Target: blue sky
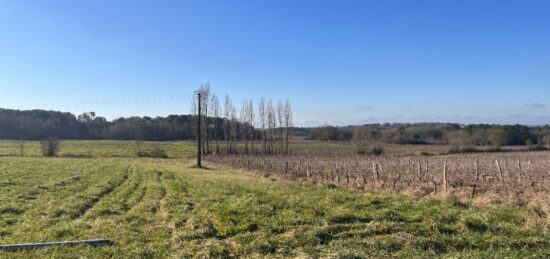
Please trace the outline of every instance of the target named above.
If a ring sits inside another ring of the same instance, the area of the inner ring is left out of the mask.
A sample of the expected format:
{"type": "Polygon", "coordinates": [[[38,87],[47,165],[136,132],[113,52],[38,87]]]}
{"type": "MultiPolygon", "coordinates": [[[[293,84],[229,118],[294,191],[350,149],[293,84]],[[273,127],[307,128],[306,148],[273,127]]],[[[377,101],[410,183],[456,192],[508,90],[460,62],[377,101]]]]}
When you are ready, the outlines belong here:
{"type": "Polygon", "coordinates": [[[550,1],[319,1],[282,0],[226,1],[40,1],[0,0],[0,107],[25,109],[36,108],[62,110],[77,113],[92,110],[111,119],[119,116],[142,115],[150,116],[189,113],[192,93],[201,83],[209,82],[218,96],[229,94],[238,106],[244,99],[258,100],[262,96],[276,100],[289,98],[293,104],[296,125],[305,126],[324,124],[342,125],[376,122],[408,122],[431,121],[473,123],[509,123],[544,124],[550,122],[550,1]]]}

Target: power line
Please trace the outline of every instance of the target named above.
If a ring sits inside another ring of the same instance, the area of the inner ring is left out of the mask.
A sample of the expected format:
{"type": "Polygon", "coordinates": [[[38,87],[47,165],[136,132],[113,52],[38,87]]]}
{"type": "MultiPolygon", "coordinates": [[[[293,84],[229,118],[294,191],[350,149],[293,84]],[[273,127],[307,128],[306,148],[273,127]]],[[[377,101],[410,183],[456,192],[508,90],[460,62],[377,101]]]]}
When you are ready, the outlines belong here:
{"type": "Polygon", "coordinates": [[[133,96],[128,96],[120,98],[110,98],[90,100],[84,100],[59,103],[54,103],[35,105],[21,105],[10,107],[8,108],[17,109],[32,109],[45,108],[49,109],[60,108],[96,108],[113,107],[127,105],[172,102],[184,100],[194,97],[193,95],[187,92],[174,92],[170,93],[158,94],[153,95],[133,96]]]}

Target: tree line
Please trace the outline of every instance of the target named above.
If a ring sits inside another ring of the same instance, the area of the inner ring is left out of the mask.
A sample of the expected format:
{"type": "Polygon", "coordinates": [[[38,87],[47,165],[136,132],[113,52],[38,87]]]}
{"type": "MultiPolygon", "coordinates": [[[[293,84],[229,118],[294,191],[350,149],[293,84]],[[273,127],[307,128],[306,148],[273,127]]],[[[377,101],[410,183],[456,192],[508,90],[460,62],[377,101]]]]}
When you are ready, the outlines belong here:
{"type": "Polygon", "coordinates": [[[29,110],[25,111],[5,109],[0,109],[0,139],[16,139],[41,140],[50,138],[65,139],[72,139],[76,140],[80,139],[93,140],[103,139],[122,140],[136,140],[134,139],[159,141],[172,140],[191,140],[196,138],[192,122],[193,119],[191,115],[170,115],[166,117],[138,117],[120,118],[110,121],[103,117],[97,115],[93,112],[84,113],[77,116],[71,113],[65,112],[38,110],[29,110]]]}
{"type": "MultiPolygon", "coordinates": [[[[234,154],[238,153],[251,154],[289,154],[293,128],[291,103],[288,99],[284,102],[280,101],[275,105],[271,99],[267,101],[262,97],[257,103],[256,109],[252,100],[244,100],[240,108],[234,105],[229,95],[224,95],[223,104],[208,83],[200,86],[196,93],[200,93],[200,108],[202,121],[201,126],[202,148],[203,154],[216,154],[225,153],[234,154]]],[[[192,102],[193,125],[197,125],[198,101],[195,97],[192,102]]]]}
{"type": "MultiPolygon", "coordinates": [[[[261,99],[255,103],[250,100],[243,101],[240,109],[235,106],[228,94],[221,101],[207,84],[200,88],[201,93],[202,116],[207,118],[203,124],[204,152],[210,153],[247,153],[284,154],[290,152],[289,142],[293,136],[314,140],[336,140],[349,141],[354,140],[372,143],[411,144],[447,144],[465,146],[543,145],[550,145],[550,126],[498,125],[463,125],[450,123],[374,124],[341,127],[327,126],[304,128],[293,127],[290,101],[274,103],[270,100],[261,99]]],[[[17,139],[40,140],[49,138],[72,139],[152,140],[156,141],[177,140],[196,140],[197,107],[193,105],[193,115],[171,115],[164,117],[136,117],[120,118],[110,121],[92,112],[76,115],[66,112],[39,110],[22,110],[0,109],[0,139],[17,139]]]]}
{"type": "Polygon", "coordinates": [[[550,145],[550,125],[542,126],[508,125],[490,125],[486,124],[464,125],[449,123],[423,123],[407,124],[399,123],[393,124],[387,123],[385,124],[371,124],[359,126],[348,126],[344,127],[326,126],[311,128],[300,128],[300,133],[310,140],[335,140],[359,142],[397,144],[447,144],[461,146],[495,146],[518,145],[550,145]]]}
{"type": "MultiPolygon", "coordinates": [[[[170,115],[166,117],[136,117],[120,118],[110,121],[92,112],[88,112],[78,115],[66,112],[39,110],[22,110],[0,109],[0,139],[27,140],[65,139],[72,140],[84,139],[89,140],[109,139],[114,140],[135,140],[139,150],[140,140],[162,141],[175,140],[195,140],[198,135],[197,125],[198,119],[198,113],[197,100],[193,98],[191,115],[170,115]]],[[[211,89],[209,84],[203,84],[198,91],[201,95],[201,115],[203,123],[201,123],[203,150],[205,154],[222,153],[237,154],[289,154],[293,128],[292,108],[289,100],[275,102],[262,98],[258,101],[256,109],[252,100],[244,100],[240,108],[234,105],[229,95],[224,96],[223,103],[211,89]]]]}

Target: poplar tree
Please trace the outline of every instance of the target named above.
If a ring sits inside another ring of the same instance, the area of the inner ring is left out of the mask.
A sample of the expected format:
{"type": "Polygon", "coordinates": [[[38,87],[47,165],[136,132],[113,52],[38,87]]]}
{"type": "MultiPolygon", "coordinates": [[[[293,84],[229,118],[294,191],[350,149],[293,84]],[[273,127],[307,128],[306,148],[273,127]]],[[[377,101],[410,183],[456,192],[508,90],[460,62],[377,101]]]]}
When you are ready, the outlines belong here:
{"type": "Polygon", "coordinates": [[[285,135],[286,141],[285,154],[288,155],[289,153],[290,140],[292,133],[292,129],[293,125],[292,120],[292,113],[291,104],[289,100],[287,99],[285,103],[284,110],[284,119],[285,135]]]}
{"type": "Polygon", "coordinates": [[[224,109],[225,129],[226,150],[226,152],[231,153],[232,153],[231,136],[232,130],[231,132],[232,127],[231,123],[232,119],[232,113],[233,109],[232,105],[231,100],[228,94],[226,94],[224,100],[224,109]]]}
{"type": "Polygon", "coordinates": [[[266,140],[266,131],[265,133],[266,128],[265,103],[265,99],[262,97],[260,100],[258,107],[258,113],[259,125],[261,129],[261,137],[263,153],[265,154],[267,153],[266,140]]]}
{"type": "Polygon", "coordinates": [[[211,99],[211,108],[213,124],[213,133],[215,141],[215,148],[216,154],[220,153],[219,143],[220,137],[220,117],[221,113],[220,109],[219,100],[216,94],[212,94],[211,99]]]}
{"type": "Polygon", "coordinates": [[[267,105],[267,113],[268,133],[268,153],[273,155],[274,151],[275,132],[276,124],[276,116],[274,108],[271,100],[270,99],[267,105]]]}

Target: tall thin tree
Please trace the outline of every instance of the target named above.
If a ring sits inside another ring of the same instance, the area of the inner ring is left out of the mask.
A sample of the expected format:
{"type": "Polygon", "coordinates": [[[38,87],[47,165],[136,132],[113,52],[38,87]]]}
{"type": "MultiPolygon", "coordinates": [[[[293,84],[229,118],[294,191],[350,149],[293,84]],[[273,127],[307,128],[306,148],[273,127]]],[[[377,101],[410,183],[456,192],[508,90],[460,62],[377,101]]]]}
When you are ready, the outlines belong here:
{"type": "Polygon", "coordinates": [[[219,100],[216,94],[212,94],[210,104],[211,104],[211,108],[210,109],[212,113],[213,129],[213,135],[215,142],[215,149],[216,155],[220,153],[219,143],[220,137],[220,112],[221,114],[220,109],[219,100]]]}
{"type": "Polygon", "coordinates": [[[268,136],[268,153],[273,155],[274,151],[275,134],[276,122],[276,116],[274,108],[272,102],[272,100],[269,100],[267,106],[267,114],[268,132],[267,130],[268,136]]]}
{"type": "Polygon", "coordinates": [[[211,153],[209,138],[210,139],[209,129],[211,128],[210,124],[209,113],[209,105],[211,90],[209,83],[206,83],[200,86],[199,92],[201,93],[201,109],[203,121],[202,126],[203,140],[203,154],[207,154],[211,153]]]}
{"type": "Polygon", "coordinates": [[[290,151],[289,149],[290,147],[290,140],[292,133],[293,121],[292,123],[293,117],[292,112],[291,105],[290,101],[287,99],[285,103],[284,112],[284,117],[285,135],[286,141],[285,154],[288,155],[290,151]]]}
{"type": "Polygon", "coordinates": [[[231,153],[232,153],[230,142],[231,142],[231,126],[232,106],[231,100],[228,94],[226,94],[224,100],[224,109],[225,129],[226,150],[226,152],[231,153]]]}
{"type": "Polygon", "coordinates": [[[248,138],[249,140],[248,133],[248,101],[244,100],[242,104],[240,115],[240,134],[239,134],[241,139],[244,143],[244,153],[247,154],[249,153],[248,144],[248,138]]]}
{"type": "Polygon", "coordinates": [[[265,154],[267,153],[266,144],[266,134],[265,130],[266,126],[265,111],[265,99],[262,97],[260,100],[258,107],[258,112],[259,126],[261,130],[261,137],[263,153],[265,154]]]}
{"type": "Polygon", "coordinates": [[[283,128],[284,108],[283,103],[279,100],[277,104],[277,110],[278,132],[277,136],[279,145],[278,152],[280,154],[284,153],[283,152],[283,140],[284,142],[283,133],[283,128]]]}
{"type": "Polygon", "coordinates": [[[255,117],[253,103],[250,99],[248,102],[247,108],[248,108],[247,116],[248,114],[248,122],[249,126],[248,128],[249,132],[248,135],[251,142],[251,153],[254,154],[255,154],[254,142],[255,136],[255,117]]]}
{"type": "Polygon", "coordinates": [[[236,108],[232,105],[231,106],[231,114],[230,141],[230,151],[231,149],[233,153],[237,153],[238,151],[236,146],[236,142],[238,138],[238,127],[237,129],[238,123],[237,112],[236,108]]]}

